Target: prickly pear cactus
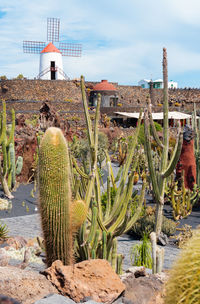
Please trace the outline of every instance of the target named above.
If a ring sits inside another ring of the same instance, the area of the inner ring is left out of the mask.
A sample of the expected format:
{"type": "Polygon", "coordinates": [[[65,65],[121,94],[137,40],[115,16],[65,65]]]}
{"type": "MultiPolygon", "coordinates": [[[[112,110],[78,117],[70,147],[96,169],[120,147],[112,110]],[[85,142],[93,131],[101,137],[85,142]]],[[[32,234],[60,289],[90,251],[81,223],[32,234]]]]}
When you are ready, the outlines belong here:
{"type": "Polygon", "coordinates": [[[189,240],[186,246],[182,251],[180,256],[176,263],[170,272],[170,277],[166,285],[166,295],[165,304],[195,304],[200,303],[200,228],[194,232],[193,237],[189,240]]]}
{"type": "Polygon", "coordinates": [[[72,202],[70,181],[71,177],[70,168],[68,149],[67,143],[60,129],[51,127],[45,133],[40,145],[39,152],[39,194],[41,218],[45,244],[47,264],[49,266],[57,259],[61,260],[65,265],[69,265],[73,263],[73,235],[75,231],[82,223],[85,219],[87,214],[86,207],[82,201],[76,201],[72,202]],[[77,209],[81,213],[77,216],[77,209]]]}

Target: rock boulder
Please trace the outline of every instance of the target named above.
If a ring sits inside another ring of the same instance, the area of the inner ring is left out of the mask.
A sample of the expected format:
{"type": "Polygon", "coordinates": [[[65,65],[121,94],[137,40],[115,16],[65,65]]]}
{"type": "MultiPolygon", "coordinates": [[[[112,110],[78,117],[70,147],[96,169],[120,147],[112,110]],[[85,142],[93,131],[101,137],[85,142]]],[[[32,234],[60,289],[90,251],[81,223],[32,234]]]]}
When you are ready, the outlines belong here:
{"type": "Polygon", "coordinates": [[[43,275],[36,273],[38,272],[23,270],[16,267],[8,266],[6,267],[0,267],[0,294],[10,297],[14,298],[18,301],[24,304],[29,304],[33,303],[38,300],[51,293],[58,293],[56,289],[51,284],[43,275]]]}
{"type": "Polygon", "coordinates": [[[121,281],[119,277],[113,270],[108,261],[101,259],[95,259],[93,260],[89,260],[83,261],[72,266],[64,266],[61,261],[58,260],[53,263],[51,267],[42,272],[53,285],[55,285],[62,295],[69,297],[76,302],[80,302],[87,297],[91,297],[95,301],[103,303],[110,303],[114,301],[125,289],[125,285],[121,281]]]}

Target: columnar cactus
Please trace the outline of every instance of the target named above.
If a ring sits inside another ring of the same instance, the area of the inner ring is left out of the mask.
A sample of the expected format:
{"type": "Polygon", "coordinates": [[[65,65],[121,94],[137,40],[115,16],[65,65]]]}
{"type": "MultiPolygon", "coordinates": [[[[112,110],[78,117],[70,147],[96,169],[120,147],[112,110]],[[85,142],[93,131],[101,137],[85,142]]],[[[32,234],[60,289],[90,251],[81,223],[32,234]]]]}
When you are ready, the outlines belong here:
{"type": "Polygon", "coordinates": [[[194,128],[195,134],[195,149],[196,167],[196,178],[197,186],[200,187],[200,149],[199,145],[200,135],[200,130],[199,126],[200,124],[200,120],[199,118],[197,123],[196,107],[196,103],[194,103],[194,107],[193,118],[192,123],[194,128]]]}
{"type": "Polygon", "coordinates": [[[162,217],[164,202],[164,194],[167,177],[169,177],[175,168],[181,152],[182,143],[183,137],[180,128],[178,133],[176,146],[171,157],[170,161],[168,160],[169,154],[169,134],[168,111],[168,82],[167,59],[167,53],[165,47],[163,50],[163,79],[164,83],[163,96],[163,142],[160,142],[156,134],[154,124],[152,123],[151,108],[150,106],[146,109],[144,117],[145,133],[146,140],[145,141],[145,148],[147,156],[150,175],[154,194],[157,205],[156,216],[156,225],[155,230],[157,237],[161,231],[162,221],[162,217]],[[159,171],[156,171],[154,166],[152,154],[150,135],[149,125],[151,125],[153,133],[154,138],[157,143],[162,149],[161,162],[159,171]]]}
{"type": "Polygon", "coordinates": [[[51,126],[45,133],[40,145],[39,152],[39,193],[40,207],[42,226],[44,236],[46,252],[47,265],[50,266],[52,262],[58,259],[62,261],[65,265],[69,265],[73,263],[73,235],[85,219],[87,214],[87,209],[85,204],[82,200],[72,201],[71,186],[71,177],[69,156],[67,143],[60,129],[51,126]]]}
{"type": "Polygon", "coordinates": [[[2,161],[3,165],[0,169],[0,178],[2,187],[5,194],[9,199],[13,198],[13,196],[10,191],[14,187],[15,183],[13,172],[15,166],[14,162],[15,158],[14,143],[15,120],[15,111],[13,110],[11,111],[12,119],[12,123],[11,128],[9,132],[9,136],[7,138],[6,129],[6,105],[5,101],[2,101],[3,109],[2,114],[1,112],[0,129],[0,144],[2,152],[1,157],[2,155],[2,161]]]}

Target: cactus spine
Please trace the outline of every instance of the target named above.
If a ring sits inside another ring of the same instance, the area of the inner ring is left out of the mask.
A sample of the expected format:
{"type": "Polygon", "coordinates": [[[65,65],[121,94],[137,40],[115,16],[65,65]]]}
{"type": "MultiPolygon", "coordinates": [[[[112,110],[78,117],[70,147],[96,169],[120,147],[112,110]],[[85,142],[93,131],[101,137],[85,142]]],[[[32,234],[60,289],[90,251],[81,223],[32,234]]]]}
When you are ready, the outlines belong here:
{"type": "Polygon", "coordinates": [[[173,267],[169,273],[170,276],[166,284],[166,293],[165,304],[191,304],[200,303],[200,286],[199,281],[200,273],[199,275],[200,267],[200,231],[199,229],[194,232],[193,237],[189,240],[185,247],[182,251],[179,257],[176,261],[173,267]]]}
{"type": "Polygon", "coordinates": [[[60,129],[51,127],[45,133],[40,145],[39,152],[39,194],[41,218],[46,250],[47,265],[50,266],[52,262],[58,259],[62,261],[65,265],[69,265],[73,263],[73,235],[86,217],[87,212],[86,207],[83,201],[72,201],[71,188],[71,177],[69,156],[67,143],[60,129]]]}
{"type": "Polygon", "coordinates": [[[162,147],[162,151],[161,160],[160,171],[156,172],[154,167],[152,154],[150,136],[149,123],[154,131],[154,124],[152,124],[151,110],[149,106],[149,108],[145,110],[144,120],[145,130],[145,138],[146,136],[145,144],[145,148],[147,156],[149,170],[153,189],[155,198],[157,205],[156,216],[156,220],[155,231],[157,236],[161,233],[162,217],[164,202],[164,194],[167,177],[169,177],[173,171],[179,158],[181,152],[182,142],[183,137],[179,127],[179,132],[177,137],[177,143],[170,161],[168,162],[169,143],[168,106],[168,82],[167,59],[167,53],[165,48],[163,48],[163,79],[164,83],[163,96],[163,143],[159,142],[153,131],[154,138],[158,145],[162,147]]]}

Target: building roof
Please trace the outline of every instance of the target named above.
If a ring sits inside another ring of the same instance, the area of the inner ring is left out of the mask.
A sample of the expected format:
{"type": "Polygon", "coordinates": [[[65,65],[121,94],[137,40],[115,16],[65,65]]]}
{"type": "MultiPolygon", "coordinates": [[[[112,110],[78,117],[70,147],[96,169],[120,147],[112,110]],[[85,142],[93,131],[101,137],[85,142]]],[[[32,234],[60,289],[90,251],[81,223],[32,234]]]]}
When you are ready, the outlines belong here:
{"type": "MultiPolygon", "coordinates": [[[[168,119],[176,119],[178,120],[192,118],[192,115],[186,114],[181,112],[171,111],[173,112],[168,112],[168,119]]],[[[116,114],[132,118],[139,118],[139,113],[120,112],[115,112],[115,114],[116,114]]],[[[158,112],[160,113],[152,113],[152,116],[153,120],[163,120],[163,112],[158,112]]],[[[198,120],[200,117],[197,117],[198,120]]]]}
{"type": "Polygon", "coordinates": [[[143,79],[138,82],[138,83],[142,82],[146,82],[149,83],[151,81],[148,79],[143,79]]]}
{"type": "Polygon", "coordinates": [[[43,53],[54,52],[61,53],[51,42],[40,52],[43,53]]]}
{"type": "Polygon", "coordinates": [[[117,91],[117,89],[113,86],[115,85],[113,85],[106,80],[101,80],[101,82],[97,84],[93,87],[93,91],[117,91]]]}
{"type": "Polygon", "coordinates": [[[163,82],[163,79],[156,79],[158,80],[154,80],[153,82],[163,82]]]}

